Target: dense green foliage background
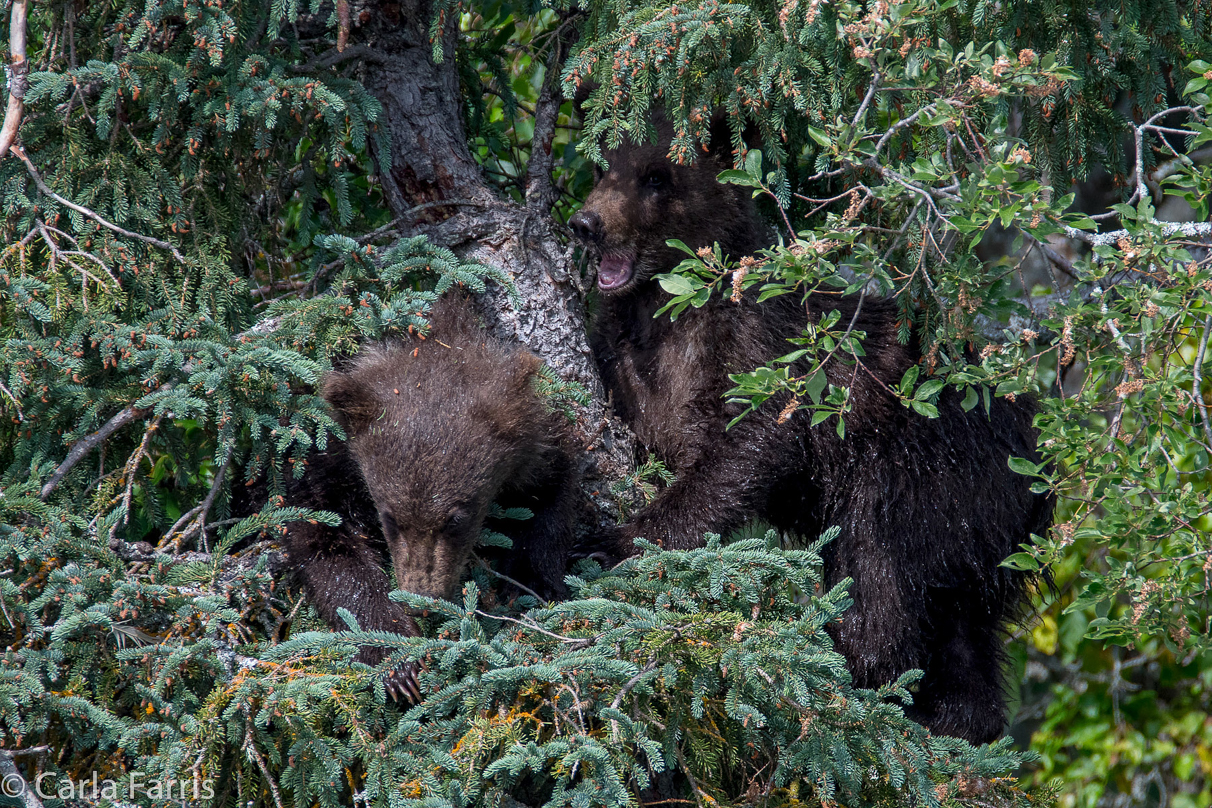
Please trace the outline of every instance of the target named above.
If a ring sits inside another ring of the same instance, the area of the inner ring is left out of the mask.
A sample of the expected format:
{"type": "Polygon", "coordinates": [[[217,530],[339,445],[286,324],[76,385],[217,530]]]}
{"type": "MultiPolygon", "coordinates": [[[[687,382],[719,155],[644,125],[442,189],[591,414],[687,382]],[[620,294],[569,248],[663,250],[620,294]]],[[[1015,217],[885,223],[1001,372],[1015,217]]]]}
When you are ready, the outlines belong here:
{"type": "MultiPolygon", "coordinates": [[[[0,260],[0,632],[7,650],[0,678],[0,764],[60,778],[213,777],[219,805],[454,804],[623,804],[646,787],[701,803],[1012,804],[1057,778],[1062,805],[1207,805],[1212,799],[1208,472],[1212,441],[1200,373],[1208,337],[1212,272],[1197,233],[1173,233],[1154,219],[1164,196],[1183,197],[1206,220],[1209,171],[1181,157],[1206,143],[1210,8],[1175,3],[678,3],[599,2],[572,16],[566,4],[437,3],[431,12],[458,21],[458,61],[472,149],[504,197],[520,199],[552,32],[576,24],[582,37],[563,73],[565,91],[596,78],[581,130],[566,102],[555,141],[561,218],[587,190],[598,144],[645,134],[650,105],[663,106],[684,131],[676,146],[689,159],[718,105],[754,127],[729,180],[753,187],[781,229],[782,245],[753,263],[703,255],[665,279],[675,310],[753,283],[773,294],[820,288],[897,295],[930,360],[894,390],[924,417],[945,383],[962,387],[975,407],[987,396],[1041,392],[1045,469],[1019,464],[1060,495],[1059,527],[1010,563],[1053,570],[1030,618],[1010,641],[1022,687],[1012,736],[1035,756],[1008,780],[1020,757],[927,736],[874,694],[852,690],[820,627],[845,604],[844,592],[817,592],[814,549],[785,553],[760,540],[685,554],[653,552],[604,577],[588,566],[575,600],[547,610],[494,600],[490,575],[477,569],[462,604],[434,604],[430,640],[325,632],[277,568],[273,539],[290,519],[333,517],[284,508],[273,498],[310,449],[338,433],[312,390],[334,354],[381,335],[415,332],[435,294],[454,282],[476,289],[501,273],[394,231],[377,179],[391,150],[378,102],[361,87],[363,62],[331,59],[342,23],[331,3],[152,2],[35,4],[30,27],[32,74],[19,151],[0,162],[5,244],[0,260]],[[384,703],[376,674],[344,663],[355,638],[427,657],[430,700],[407,715],[384,703]],[[1099,163],[1112,179],[1112,238],[1091,239],[1095,221],[1069,210],[1068,187],[1099,163]],[[233,498],[264,469],[270,496],[249,519],[233,517],[233,498]],[[58,479],[72,446],[91,450],[58,479]],[[89,439],[124,412],[117,430],[89,439]]],[[[793,379],[777,363],[736,379],[736,395],[756,402],[787,389],[828,428],[843,428],[847,395],[813,374],[793,379]]],[[[861,365],[861,336],[841,322],[818,324],[794,350],[861,365]]]]}

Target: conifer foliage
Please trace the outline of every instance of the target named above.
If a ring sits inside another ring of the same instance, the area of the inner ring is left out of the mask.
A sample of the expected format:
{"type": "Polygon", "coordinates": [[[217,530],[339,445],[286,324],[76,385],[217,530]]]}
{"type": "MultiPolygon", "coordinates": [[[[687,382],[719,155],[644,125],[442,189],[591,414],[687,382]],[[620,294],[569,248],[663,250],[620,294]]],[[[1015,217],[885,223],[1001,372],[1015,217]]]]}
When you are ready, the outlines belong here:
{"type": "MultiPolygon", "coordinates": [[[[50,807],[59,784],[93,777],[118,785],[100,804],[180,805],[152,782],[211,783],[202,806],[468,805],[1025,805],[1037,802],[1009,776],[1024,759],[1004,742],[983,749],[929,734],[903,717],[913,675],[877,693],[853,689],[824,629],[847,607],[846,590],[820,591],[820,544],[783,551],[772,536],[674,553],[652,548],[608,574],[585,562],[566,603],[502,602],[490,571],[477,566],[457,603],[402,597],[429,612],[425,637],[322,631],[284,569],[275,541],[291,521],[339,517],[282,505],[283,483],[341,431],[313,389],[334,358],[367,340],[424,333],[429,304],[451,285],[509,295],[510,274],[399,228],[377,179],[392,163],[384,109],[361,80],[379,56],[356,44],[358,15],[398,13],[397,4],[279,0],[149,0],[145,2],[33,4],[29,29],[30,72],[19,142],[0,164],[0,639],[0,773],[42,783],[50,807]],[[366,643],[424,662],[424,703],[407,709],[386,702],[378,672],[348,661],[366,643]]],[[[1201,205],[1210,179],[1178,153],[1207,140],[1208,10],[1137,2],[1122,26],[1110,5],[1051,4],[1038,16],[1013,3],[702,3],[466,4],[433,2],[429,58],[457,60],[473,147],[507,193],[519,196],[534,125],[508,124],[561,66],[520,48],[581,32],[559,75],[569,95],[584,78],[599,82],[587,103],[582,155],[647,131],[650,105],[660,103],[679,127],[678,153],[691,159],[717,105],[733,117],[739,167],[724,178],[753,188],[783,225],[783,246],[744,265],[704,252],[664,279],[673,311],[755,282],[769,295],[870,285],[901,300],[932,361],[894,392],[924,417],[945,383],[981,398],[1063,386],[1063,369],[1081,351],[1092,381],[1078,395],[1046,405],[1042,425],[1053,466],[1020,469],[1072,499],[1070,525],[1011,561],[1027,568],[1062,560],[1074,537],[1110,548],[1073,609],[1101,609],[1090,636],[1203,649],[1198,574],[1208,558],[1193,524],[1207,516],[1201,491],[1212,443],[1201,391],[1209,267],[1153,217],[1154,174],[1201,205]],[[1004,265],[991,270],[969,254],[989,224],[1017,227],[1040,253],[1049,234],[1085,232],[1097,259],[1053,262],[1076,283],[1046,290],[1058,308],[1035,311],[1017,298],[1004,265]],[[1102,242],[1046,188],[1085,174],[1089,154],[1125,178],[1122,241],[1102,242]],[[1183,90],[1189,137],[1170,149],[1157,117],[1183,90]],[[1035,319],[989,343],[978,364],[966,350],[1014,315],[1035,319]],[[1114,538],[1145,525],[1160,537],[1148,544],[1114,538]],[[1164,467],[1148,460],[1143,446],[1170,448],[1164,467]],[[1114,106],[1122,90],[1140,107],[1125,117],[1114,106]],[[1126,158],[1121,135],[1150,147],[1126,158]]],[[[736,396],[756,404],[782,389],[844,430],[846,391],[787,376],[777,364],[738,376],[736,396]]],[[[861,335],[829,321],[813,325],[797,350],[861,358],[861,335]]],[[[585,404],[587,394],[548,372],[540,385],[553,399],[585,404]]],[[[560,187],[583,187],[589,166],[567,150],[560,187]]]]}

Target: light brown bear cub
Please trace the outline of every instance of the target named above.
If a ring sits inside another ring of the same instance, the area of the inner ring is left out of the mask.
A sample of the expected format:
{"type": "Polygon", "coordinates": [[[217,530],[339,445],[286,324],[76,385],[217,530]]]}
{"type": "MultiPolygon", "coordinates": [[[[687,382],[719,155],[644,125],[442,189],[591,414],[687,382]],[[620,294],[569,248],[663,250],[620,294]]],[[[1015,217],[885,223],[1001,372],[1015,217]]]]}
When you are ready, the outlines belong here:
{"type": "MultiPolygon", "coordinates": [[[[311,457],[308,473],[291,496],[292,504],[334,511],[344,520],[339,528],[297,522],[288,535],[288,552],[321,616],[335,628],[345,628],[337,610],[345,607],[365,630],[387,630],[416,637],[418,629],[405,605],[388,599],[392,587],[382,567],[382,548],[389,552],[399,588],[418,594],[447,598],[457,584],[493,505],[531,509],[533,518],[492,525],[511,537],[514,547],[502,556],[500,571],[545,595],[561,595],[578,488],[568,421],[544,402],[532,384],[541,362],[534,355],[486,337],[464,300],[448,295],[435,304],[429,337],[364,347],[349,368],[328,374],[321,392],[334,409],[348,440],[311,457]]],[[[386,678],[392,698],[420,699],[413,671],[409,666],[386,678]]],[[[364,646],[356,659],[374,665],[386,656],[383,650],[364,646]]]]}

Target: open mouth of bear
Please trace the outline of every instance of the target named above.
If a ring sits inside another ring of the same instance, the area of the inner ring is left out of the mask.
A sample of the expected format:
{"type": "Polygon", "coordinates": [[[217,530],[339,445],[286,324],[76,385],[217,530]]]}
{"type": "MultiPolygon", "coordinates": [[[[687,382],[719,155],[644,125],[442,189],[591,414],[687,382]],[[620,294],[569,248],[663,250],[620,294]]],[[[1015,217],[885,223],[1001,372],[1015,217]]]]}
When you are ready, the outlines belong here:
{"type": "Polygon", "coordinates": [[[633,277],[635,259],[633,255],[621,254],[605,254],[600,258],[597,277],[597,283],[600,289],[607,291],[617,289],[627,284],[633,277]]]}

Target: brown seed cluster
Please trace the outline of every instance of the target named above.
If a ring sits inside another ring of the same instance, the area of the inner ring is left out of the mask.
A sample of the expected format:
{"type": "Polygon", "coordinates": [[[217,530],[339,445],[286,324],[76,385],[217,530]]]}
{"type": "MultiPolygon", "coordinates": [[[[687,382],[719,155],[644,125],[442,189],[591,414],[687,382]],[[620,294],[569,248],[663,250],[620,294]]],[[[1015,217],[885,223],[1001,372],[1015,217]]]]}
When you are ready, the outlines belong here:
{"type": "Polygon", "coordinates": [[[800,402],[797,397],[793,397],[780,412],[777,421],[781,424],[789,420],[790,418],[798,408],[800,402]]]}
{"type": "Polygon", "coordinates": [[[738,304],[741,300],[743,291],[743,281],[750,270],[757,265],[757,261],[750,256],[742,257],[739,267],[733,272],[731,301],[738,304]]]}
{"type": "Polygon", "coordinates": [[[1122,399],[1126,398],[1131,395],[1138,393],[1144,388],[1144,382],[1142,379],[1131,379],[1121,382],[1116,388],[1117,396],[1122,399]]]}
{"type": "Polygon", "coordinates": [[[852,189],[850,193],[850,200],[847,208],[843,215],[843,219],[848,222],[856,218],[863,205],[864,197],[859,193],[858,189],[852,189]]]}
{"type": "Polygon", "coordinates": [[[1001,90],[982,76],[973,76],[968,83],[970,87],[983,97],[995,97],[1000,94],[1001,90]]]}
{"type": "Polygon", "coordinates": [[[1061,367],[1069,365],[1073,361],[1075,354],[1075,348],[1073,340],[1073,317],[1065,317],[1061,340],[1062,351],[1060,358],[1060,363],[1061,367]]]}

